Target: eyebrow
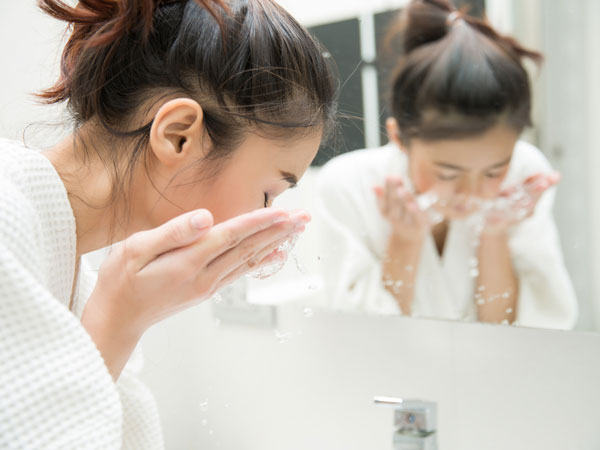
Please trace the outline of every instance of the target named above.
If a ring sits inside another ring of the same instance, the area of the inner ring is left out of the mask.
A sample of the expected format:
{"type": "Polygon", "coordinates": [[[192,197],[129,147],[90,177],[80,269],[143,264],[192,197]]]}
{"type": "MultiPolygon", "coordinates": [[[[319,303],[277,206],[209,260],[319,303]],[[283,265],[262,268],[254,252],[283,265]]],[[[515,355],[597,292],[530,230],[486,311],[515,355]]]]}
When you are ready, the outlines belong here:
{"type": "Polygon", "coordinates": [[[298,180],[295,174],[279,170],[282,177],[282,179],[290,184],[290,188],[293,188],[297,186],[298,180]]]}
{"type": "MultiPolygon", "coordinates": [[[[445,168],[461,171],[466,171],[469,169],[466,169],[466,168],[449,163],[443,162],[434,162],[435,165],[445,168]]],[[[498,168],[508,165],[510,162],[511,158],[508,158],[507,160],[499,162],[490,166],[486,168],[486,170],[498,168]]]]}

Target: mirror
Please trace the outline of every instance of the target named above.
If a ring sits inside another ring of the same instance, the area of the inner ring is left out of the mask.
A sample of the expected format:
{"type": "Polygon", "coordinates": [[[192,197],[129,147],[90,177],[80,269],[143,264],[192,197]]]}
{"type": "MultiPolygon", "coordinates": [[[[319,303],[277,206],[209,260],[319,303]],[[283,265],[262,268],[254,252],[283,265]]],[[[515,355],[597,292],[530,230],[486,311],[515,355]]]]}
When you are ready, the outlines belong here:
{"type": "MultiPolygon", "coordinates": [[[[428,261],[403,265],[407,275],[385,281],[377,272],[364,287],[357,283],[361,271],[380,270],[386,243],[386,224],[378,209],[372,183],[357,190],[367,199],[364,210],[351,212],[374,226],[370,229],[346,230],[362,249],[350,254],[330,237],[339,237],[342,233],[325,234],[318,202],[322,196],[317,185],[323,166],[359,149],[384,147],[388,142],[386,119],[393,114],[390,109],[390,80],[399,58],[385,51],[385,39],[407,0],[327,2],[284,0],[279,2],[312,31],[338,66],[340,88],[340,131],[324,145],[298,187],[277,199],[275,205],[307,208],[315,218],[297,244],[294,256],[281,273],[266,280],[245,280],[250,302],[273,304],[299,302],[311,310],[326,309],[362,314],[401,314],[392,290],[406,288],[416,273],[417,296],[426,300],[422,308],[415,308],[409,315],[449,320],[479,321],[478,303],[497,305],[515,294],[509,287],[494,290],[476,280],[481,271],[479,258],[474,257],[475,240],[461,244],[469,236],[450,226],[441,256],[432,237],[428,236],[428,261]],[[443,261],[452,271],[436,270],[443,261]]],[[[498,0],[464,0],[456,3],[474,16],[487,16],[497,31],[513,36],[526,48],[540,51],[545,57],[540,67],[527,63],[531,81],[533,127],[526,128],[520,139],[538,148],[549,165],[563,176],[554,191],[554,205],[549,205],[559,242],[545,244],[554,232],[529,234],[520,248],[542,271],[527,292],[531,302],[518,302],[525,289],[517,283],[517,298],[513,305],[500,305],[500,316],[491,321],[537,327],[594,331],[600,329],[600,283],[595,275],[600,269],[600,203],[595,200],[600,184],[596,172],[600,159],[594,147],[599,140],[600,90],[594,81],[600,78],[600,66],[595,52],[600,36],[593,21],[598,7],[589,0],[556,3],[545,0],[523,2],[498,0]]],[[[18,32],[19,17],[30,20],[33,28],[46,31],[30,35],[18,46],[6,50],[14,70],[0,73],[2,92],[0,132],[3,137],[18,138],[28,123],[48,120],[50,109],[35,107],[29,92],[47,86],[56,75],[62,24],[42,15],[33,4],[24,8],[8,7],[3,26],[7,37],[18,32]],[[30,58],[20,57],[26,51],[30,58]]],[[[32,136],[47,144],[49,127],[32,136]]],[[[352,186],[352,180],[343,177],[331,183],[352,186]]],[[[338,223],[352,225],[352,220],[338,217],[338,223]]],[[[403,159],[401,149],[387,151],[403,159]]],[[[425,207],[433,200],[424,196],[421,207],[425,207]]]]}
{"type": "MultiPolygon", "coordinates": [[[[389,230],[377,203],[374,184],[382,188],[386,175],[401,172],[392,164],[375,165],[380,181],[359,183],[382,154],[407,165],[409,156],[396,144],[387,147],[386,119],[391,116],[387,87],[397,60],[382,52],[388,29],[407,0],[345,1],[281,0],[281,2],[326,45],[325,53],[336,62],[339,71],[341,132],[322,147],[313,164],[296,188],[277,198],[276,205],[313,211],[314,220],[296,244],[287,265],[277,274],[266,279],[245,278],[223,291],[218,298],[154,327],[144,336],[146,366],[142,377],[158,400],[168,448],[391,448],[391,411],[380,410],[371,403],[376,394],[435,400],[439,406],[440,444],[442,448],[600,448],[594,419],[600,365],[595,364],[600,334],[540,332],[526,327],[600,331],[600,154],[594,149],[600,140],[600,3],[595,0],[478,0],[461,1],[474,16],[486,14],[499,31],[515,36],[527,48],[538,50],[545,56],[541,69],[528,65],[532,79],[532,127],[525,130],[519,144],[563,176],[553,193],[554,205],[544,197],[550,232],[536,234],[537,228],[520,238],[517,269],[527,276],[527,301],[508,305],[516,290],[503,285],[494,288],[478,279],[485,268],[474,252],[482,245],[469,227],[478,227],[465,219],[463,230],[449,226],[444,245],[427,234],[428,267],[406,262],[400,266],[402,274],[386,280],[381,272],[389,230]],[[334,216],[339,228],[326,232],[326,213],[345,208],[343,203],[330,199],[325,208],[323,195],[339,185],[358,188],[365,206],[334,216]],[[395,296],[410,284],[419,284],[417,295],[430,302],[412,310],[407,318],[395,296]],[[480,322],[478,306],[500,306],[495,327],[455,321],[480,322]],[[369,148],[365,164],[353,164],[352,170],[333,170],[340,161],[355,161],[361,149],[369,148]],[[357,247],[342,246],[339,241],[357,242],[357,247]],[[455,297],[463,300],[458,306],[451,303],[455,297]],[[235,321],[251,326],[230,326],[235,321]],[[523,262],[531,261],[531,273],[523,262]]],[[[48,108],[36,108],[28,94],[55,79],[62,25],[39,13],[34,2],[6,2],[0,9],[0,33],[3,33],[8,70],[0,71],[0,137],[16,138],[32,120],[60,122],[49,117],[48,108]],[[23,22],[32,32],[22,33],[23,22]]],[[[436,223],[437,208],[430,208],[445,199],[430,196],[427,190],[417,204],[436,223]]],[[[29,137],[47,146],[54,125],[29,137]]],[[[486,266],[493,274],[513,265],[486,266]]],[[[492,251],[492,264],[502,259],[501,251],[492,251]]],[[[504,137],[494,135],[487,150],[504,137]]],[[[516,283],[520,296],[526,284],[516,283]]],[[[102,255],[92,255],[96,267],[102,255]]],[[[404,182],[413,182],[408,170],[404,182]]]]}
{"type": "MultiPolygon", "coordinates": [[[[325,46],[339,70],[341,122],[339,136],[325,144],[297,189],[283,195],[274,205],[304,207],[314,213],[314,221],[297,245],[295,254],[283,272],[268,280],[248,282],[248,297],[251,302],[279,304],[298,301],[308,308],[336,310],[349,313],[399,315],[407,304],[413,317],[486,322],[543,328],[597,331],[600,321],[597,313],[600,290],[594,274],[599,271],[597,226],[600,216],[595,194],[600,187],[594,172],[600,163],[595,147],[599,136],[594,125],[600,117],[600,95],[595,83],[600,73],[594,49],[600,38],[586,8],[595,8],[587,2],[461,1],[460,5],[476,16],[486,15],[497,31],[514,36],[525,48],[539,51],[544,59],[539,66],[525,62],[531,84],[533,126],[525,128],[514,149],[502,188],[517,186],[532,174],[560,172],[560,183],[542,194],[530,218],[521,217],[508,229],[507,246],[481,237],[481,215],[475,213],[459,220],[447,220],[440,240],[435,226],[423,241],[411,262],[383,273],[389,256],[392,225],[382,216],[373,187],[383,186],[388,175],[402,176],[406,184],[413,184],[418,150],[404,152],[387,136],[386,119],[391,116],[390,80],[399,59],[386,50],[386,39],[407,2],[399,1],[363,6],[334,3],[314,16],[309,7],[293,1],[281,3],[301,20],[325,46]]],[[[477,141],[491,156],[477,163],[468,151],[461,162],[460,150],[434,149],[436,157],[456,166],[501,163],[503,156],[493,146],[503,140],[502,133],[477,141]]],[[[512,191],[511,199],[475,207],[499,212],[501,217],[527,213],[513,208],[525,193],[512,191]]],[[[432,222],[445,219],[436,212],[444,200],[423,192],[416,201],[421,210],[428,210],[432,222]]],[[[435,175],[457,178],[452,168],[435,175]]],[[[410,251],[398,251],[401,261],[410,251]]],[[[497,176],[493,170],[483,176],[497,176]]]]}

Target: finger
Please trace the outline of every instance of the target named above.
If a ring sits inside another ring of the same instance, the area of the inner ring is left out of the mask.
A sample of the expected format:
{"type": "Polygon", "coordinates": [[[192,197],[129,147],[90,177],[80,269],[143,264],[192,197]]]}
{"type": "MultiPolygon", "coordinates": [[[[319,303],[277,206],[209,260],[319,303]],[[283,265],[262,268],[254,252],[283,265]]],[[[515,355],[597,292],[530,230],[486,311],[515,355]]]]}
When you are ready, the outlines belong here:
{"type": "Polygon", "coordinates": [[[174,249],[186,246],[199,239],[209,231],[213,224],[213,218],[211,213],[207,210],[198,210],[183,214],[171,220],[156,228],[134,234],[123,243],[128,246],[128,251],[132,253],[138,270],[143,267],[158,256],[174,249]]]}
{"type": "Polygon", "coordinates": [[[228,273],[241,264],[247,261],[252,260],[265,249],[273,246],[275,242],[282,240],[288,240],[294,235],[304,230],[306,223],[302,222],[294,223],[290,222],[274,226],[250,236],[235,247],[228,250],[207,264],[207,270],[211,271],[213,276],[220,278],[224,274],[228,273]]]}
{"type": "Polygon", "coordinates": [[[384,213],[384,203],[383,199],[384,193],[384,189],[380,186],[373,186],[373,191],[376,197],[377,206],[382,214],[384,213]]]}
{"type": "Polygon", "coordinates": [[[249,237],[273,227],[281,226],[285,227],[286,223],[291,229],[295,225],[308,223],[311,219],[310,214],[304,211],[300,211],[292,213],[287,213],[281,210],[278,214],[269,212],[269,208],[256,211],[236,217],[213,227],[204,240],[198,243],[197,253],[198,255],[197,264],[207,264],[229,250],[236,247],[249,237]]]}
{"type": "Polygon", "coordinates": [[[264,249],[253,258],[244,262],[222,278],[217,285],[219,289],[233,282],[240,277],[252,271],[258,270],[270,264],[283,263],[287,256],[287,252],[279,251],[279,248],[287,242],[289,238],[285,238],[276,242],[272,245],[264,249]]]}
{"type": "Polygon", "coordinates": [[[527,178],[523,184],[527,189],[535,190],[539,190],[543,191],[556,184],[560,181],[561,177],[560,173],[556,172],[551,173],[539,173],[531,176],[527,178]]]}

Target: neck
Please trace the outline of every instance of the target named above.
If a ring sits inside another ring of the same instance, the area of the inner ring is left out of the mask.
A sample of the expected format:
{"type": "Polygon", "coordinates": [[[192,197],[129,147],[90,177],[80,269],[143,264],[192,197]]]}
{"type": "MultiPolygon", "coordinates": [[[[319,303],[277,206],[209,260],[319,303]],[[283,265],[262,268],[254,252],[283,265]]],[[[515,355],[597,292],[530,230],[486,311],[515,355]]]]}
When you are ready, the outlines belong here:
{"type": "MultiPolygon", "coordinates": [[[[104,164],[100,159],[94,149],[90,148],[89,157],[85,158],[81,139],[70,136],[52,148],[42,153],[52,163],[64,183],[75,218],[77,234],[77,256],[105,247],[111,243],[120,241],[132,232],[127,230],[114,221],[119,205],[111,201],[112,179],[104,164]]],[[[84,138],[84,130],[80,134],[84,138]]],[[[96,141],[89,138],[89,142],[96,141]]]]}

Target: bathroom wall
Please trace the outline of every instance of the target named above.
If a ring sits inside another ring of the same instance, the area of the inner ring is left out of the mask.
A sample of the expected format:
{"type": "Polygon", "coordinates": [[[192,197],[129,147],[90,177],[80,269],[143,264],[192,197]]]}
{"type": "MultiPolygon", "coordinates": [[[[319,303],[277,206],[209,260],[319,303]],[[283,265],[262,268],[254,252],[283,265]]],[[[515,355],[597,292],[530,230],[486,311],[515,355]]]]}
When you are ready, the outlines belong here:
{"type": "Polygon", "coordinates": [[[29,128],[28,136],[33,145],[48,146],[57,141],[63,132],[62,126],[57,133],[56,126],[50,127],[41,124],[50,122],[55,123],[61,119],[62,107],[41,106],[36,103],[32,94],[51,85],[58,72],[58,63],[60,55],[60,45],[64,32],[64,27],[60,22],[40,13],[35,0],[5,1],[0,2],[0,54],[2,58],[0,74],[0,137],[21,138],[26,127],[31,124],[36,125],[29,128]]]}

